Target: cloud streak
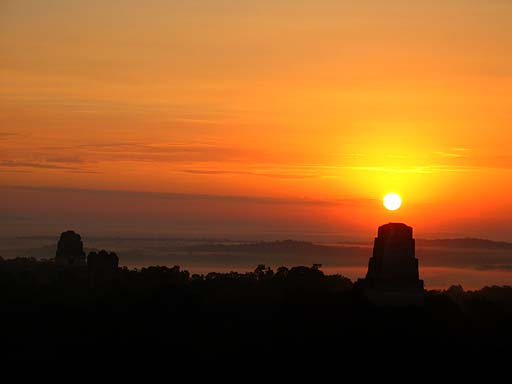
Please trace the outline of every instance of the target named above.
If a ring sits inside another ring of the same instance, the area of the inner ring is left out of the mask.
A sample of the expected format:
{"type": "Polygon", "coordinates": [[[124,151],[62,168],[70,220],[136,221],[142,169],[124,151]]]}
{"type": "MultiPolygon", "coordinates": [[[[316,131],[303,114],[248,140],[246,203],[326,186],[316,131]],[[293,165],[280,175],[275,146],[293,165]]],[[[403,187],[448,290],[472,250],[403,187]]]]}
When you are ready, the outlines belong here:
{"type": "Polygon", "coordinates": [[[188,162],[199,161],[203,162],[234,161],[245,160],[251,157],[254,151],[239,149],[214,143],[194,141],[190,142],[158,143],[122,142],[117,142],[90,144],[83,144],[73,147],[64,146],[47,147],[41,148],[42,152],[52,153],[56,151],[67,152],[72,151],[77,154],[82,158],[86,158],[97,161],[129,161],[152,162],[188,162]]]}
{"type": "Polygon", "coordinates": [[[312,178],[317,175],[311,174],[292,174],[278,173],[268,172],[246,171],[224,170],[214,170],[192,169],[183,169],[182,172],[199,175],[245,175],[252,176],[273,178],[280,179],[303,179],[312,178]]]}
{"type": "Polygon", "coordinates": [[[89,194],[99,196],[110,196],[118,198],[151,199],[176,200],[190,200],[216,202],[239,203],[265,204],[272,205],[291,205],[314,206],[361,205],[373,203],[374,199],[335,199],[327,200],[303,198],[286,198],[266,196],[230,195],[202,194],[140,191],[118,190],[88,189],[59,187],[47,187],[17,186],[6,185],[0,188],[19,190],[42,192],[71,193],[76,193],[89,194]]]}
{"type": "Polygon", "coordinates": [[[5,132],[0,132],[0,140],[9,139],[13,137],[21,136],[19,135],[21,134],[11,132],[7,132],[3,131],[5,132]]]}
{"type": "Polygon", "coordinates": [[[64,170],[79,171],[83,171],[79,168],[69,166],[53,164],[41,162],[17,161],[7,160],[3,160],[5,161],[0,161],[0,167],[13,168],[34,168],[38,169],[57,170],[64,170]]]}

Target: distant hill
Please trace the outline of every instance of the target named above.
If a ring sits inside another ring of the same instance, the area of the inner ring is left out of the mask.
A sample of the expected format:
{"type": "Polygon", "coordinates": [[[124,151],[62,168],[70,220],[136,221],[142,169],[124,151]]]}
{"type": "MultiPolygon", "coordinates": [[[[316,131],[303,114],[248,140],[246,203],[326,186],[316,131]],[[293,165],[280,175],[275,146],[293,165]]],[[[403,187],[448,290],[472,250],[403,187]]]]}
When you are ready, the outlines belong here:
{"type": "MultiPolygon", "coordinates": [[[[326,254],[339,255],[339,247],[318,244],[306,241],[284,240],[277,241],[269,241],[253,242],[233,244],[200,244],[191,246],[184,248],[188,251],[217,252],[232,252],[255,253],[288,254],[326,254]]],[[[343,245],[344,248],[357,248],[355,247],[350,247],[343,245]]]]}
{"type": "Polygon", "coordinates": [[[512,243],[500,241],[494,241],[485,239],[473,238],[457,238],[453,239],[434,239],[430,240],[426,239],[416,239],[416,245],[420,247],[432,247],[455,248],[487,249],[501,250],[505,250],[512,249],[512,243]]]}
{"type": "MultiPolygon", "coordinates": [[[[218,244],[214,243],[198,244],[182,248],[189,251],[230,252],[245,252],[249,253],[256,252],[285,253],[309,253],[316,252],[322,254],[338,254],[340,246],[345,249],[352,248],[367,247],[374,244],[367,243],[338,243],[335,245],[328,245],[305,241],[287,240],[281,240],[277,241],[268,241],[240,243],[231,243],[218,244]]],[[[469,249],[484,250],[482,249],[495,250],[512,250],[512,243],[506,242],[475,238],[455,238],[453,239],[416,239],[416,246],[420,247],[431,248],[437,247],[446,248],[469,249]]]]}

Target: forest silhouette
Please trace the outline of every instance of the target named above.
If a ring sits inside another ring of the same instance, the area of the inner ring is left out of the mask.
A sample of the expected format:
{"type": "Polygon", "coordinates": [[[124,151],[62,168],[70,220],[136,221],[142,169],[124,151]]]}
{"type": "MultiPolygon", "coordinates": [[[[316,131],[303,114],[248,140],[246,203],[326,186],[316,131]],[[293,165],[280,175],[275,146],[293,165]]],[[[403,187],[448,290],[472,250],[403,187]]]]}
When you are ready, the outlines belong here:
{"type": "Polygon", "coordinates": [[[446,290],[426,290],[423,306],[391,308],[376,306],[367,300],[348,278],[341,275],[325,275],[320,265],[272,268],[260,264],[251,272],[192,274],[178,267],[151,266],[140,269],[119,268],[119,256],[112,252],[91,252],[83,263],[73,256],[74,264],[62,262],[63,252],[67,250],[82,255],[82,247],[66,245],[66,237],[81,240],[69,233],[61,238],[55,260],[38,260],[31,258],[0,259],[0,289],[1,333],[3,357],[9,359],[67,360],[93,356],[123,360],[155,360],[193,356],[196,361],[229,358],[233,361],[255,355],[271,359],[329,359],[379,353],[409,356],[423,356],[434,351],[438,354],[448,353],[457,356],[470,356],[484,348],[496,354],[506,353],[512,341],[512,286],[487,287],[474,291],[466,291],[460,286],[453,286],[446,290]]]}

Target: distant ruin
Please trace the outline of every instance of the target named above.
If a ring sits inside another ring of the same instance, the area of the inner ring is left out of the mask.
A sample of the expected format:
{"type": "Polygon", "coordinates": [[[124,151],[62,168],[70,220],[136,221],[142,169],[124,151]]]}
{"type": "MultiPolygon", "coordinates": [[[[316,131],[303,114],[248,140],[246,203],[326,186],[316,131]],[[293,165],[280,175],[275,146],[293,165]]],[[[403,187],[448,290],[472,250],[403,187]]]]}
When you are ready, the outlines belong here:
{"type": "Polygon", "coordinates": [[[57,245],[57,249],[55,259],[55,263],[59,265],[66,266],[86,266],[86,259],[85,254],[83,248],[83,243],[80,235],[72,231],[68,231],[62,233],[59,240],[57,245]]]}

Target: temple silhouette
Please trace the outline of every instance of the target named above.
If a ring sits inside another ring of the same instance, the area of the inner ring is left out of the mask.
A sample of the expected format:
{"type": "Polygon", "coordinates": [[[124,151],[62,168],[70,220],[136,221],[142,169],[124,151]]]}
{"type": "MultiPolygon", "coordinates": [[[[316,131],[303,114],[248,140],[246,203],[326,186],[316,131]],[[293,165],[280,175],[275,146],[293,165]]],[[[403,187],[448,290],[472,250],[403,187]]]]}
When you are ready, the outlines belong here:
{"type": "Polygon", "coordinates": [[[116,277],[119,270],[119,258],[115,252],[109,252],[105,250],[95,251],[90,252],[86,258],[82,238],[79,234],[71,230],[62,233],[58,242],[56,254],[54,260],[55,265],[62,269],[70,271],[80,272],[80,270],[88,272],[89,280],[91,286],[104,286],[112,282],[116,277]]]}
{"type": "Polygon", "coordinates": [[[55,262],[57,265],[68,266],[86,266],[86,256],[83,248],[83,244],[81,236],[73,231],[70,230],[62,233],[58,242],[57,247],[55,262]]]}
{"type": "Polygon", "coordinates": [[[415,240],[413,236],[413,228],[402,223],[389,223],[378,227],[378,235],[374,241],[373,256],[369,259],[367,276],[363,279],[358,279],[354,287],[358,291],[374,304],[383,306],[392,305],[423,305],[424,288],[423,281],[419,279],[418,260],[415,256],[415,240]]]}

